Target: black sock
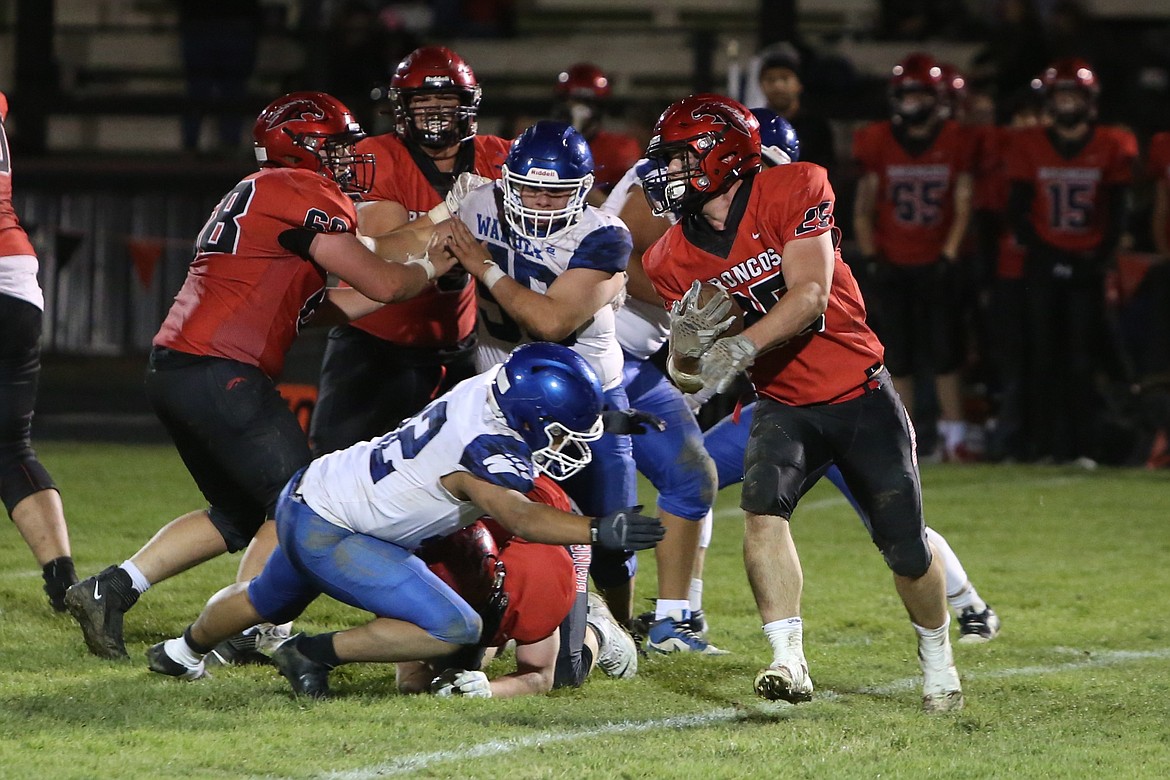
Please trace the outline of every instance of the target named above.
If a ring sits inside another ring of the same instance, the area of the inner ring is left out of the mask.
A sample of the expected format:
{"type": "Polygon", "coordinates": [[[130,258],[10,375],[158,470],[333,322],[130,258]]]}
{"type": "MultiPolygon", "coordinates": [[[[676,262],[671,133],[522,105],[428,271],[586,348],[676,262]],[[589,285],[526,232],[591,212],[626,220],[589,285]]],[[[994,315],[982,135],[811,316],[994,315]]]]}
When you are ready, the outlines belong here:
{"type": "Polygon", "coordinates": [[[42,567],[43,577],[47,585],[56,585],[63,590],[78,581],[75,570],[73,559],[69,556],[62,556],[50,561],[42,567]]]}
{"type": "Polygon", "coordinates": [[[297,641],[296,648],[304,655],[311,660],[332,669],[342,663],[334,650],[333,637],[338,632],[331,632],[311,636],[302,634],[297,641]]]}
{"type": "Polygon", "coordinates": [[[187,627],[183,633],[183,638],[189,648],[200,655],[205,655],[211,651],[214,647],[200,644],[193,639],[191,634],[192,624],[187,627]]]}

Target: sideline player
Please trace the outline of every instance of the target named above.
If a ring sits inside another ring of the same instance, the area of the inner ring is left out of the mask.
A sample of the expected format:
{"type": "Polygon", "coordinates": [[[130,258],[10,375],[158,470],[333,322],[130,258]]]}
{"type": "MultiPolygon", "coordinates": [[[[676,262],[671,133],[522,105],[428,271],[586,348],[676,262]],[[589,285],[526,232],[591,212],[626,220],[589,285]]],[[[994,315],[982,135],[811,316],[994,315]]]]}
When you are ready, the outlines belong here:
{"type": "MultiPolygon", "coordinates": [[[[352,322],[331,329],[322,362],[318,397],[311,422],[310,441],[314,454],[323,454],[383,433],[474,372],[476,309],[474,286],[463,269],[457,268],[439,277],[419,295],[407,301],[393,303],[352,322]]],[[[460,175],[471,174],[476,179],[498,179],[509,142],[499,137],[477,134],[477,115],[482,91],[470,66],[456,53],[443,46],[426,46],[415,50],[399,64],[390,82],[389,95],[395,122],[395,131],[359,140],[357,152],[373,155],[376,162],[372,185],[357,207],[359,234],[376,237],[427,214],[456,188],[460,175]]]]}
{"type": "Polygon", "coordinates": [[[526,499],[535,472],[565,479],[591,462],[590,443],[601,437],[603,396],[599,379],[582,357],[564,346],[543,343],[521,346],[504,363],[461,383],[389,434],[318,458],[291,478],[281,494],[275,515],[280,543],[260,574],[249,583],[238,582],[218,592],[182,636],[153,645],[147,653],[151,670],[188,680],[204,676],[203,656],[222,639],[262,620],[279,623],[296,618],[320,593],[375,614],[364,626],[313,636],[298,634],[275,650],[273,661],[298,695],[329,696],[328,673],[341,663],[407,661],[440,657],[480,641],[483,619],[413,553],[423,541],[449,535],[487,513],[508,530],[531,541],[552,544],[593,543],[608,547],[640,549],[652,546],[663,534],[658,520],[638,514],[637,506],[590,519],[526,499]]]}
{"type": "Polygon", "coordinates": [[[239,578],[248,579],[260,570],[276,540],[270,519],[280,491],[291,475],[311,461],[308,445],[300,424],[274,387],[288,350],[302,325],[336,322],[370,312],[382,302],[410,298],[451,267],[451,257],[420,258],[404,263],[387,262],[364,248],[353,233],[356,218],[351,196],[369,188],[372,159],[353,150],[362,130],[345,106],[324,92],[294,92],[277,99],[261,112],[252,131],[261,170],[244,178],[221,200],[196,240],[196,252],[185,282],[154,340],[146,382],[148,398],[210,506],[175,518],[123,564],[109,567],[69,589],[64,601],[81,626],[90,653],[113,660],[127,657],[123,639],[123,616],[149,587],[223,553],[244,549],[257,537],[241,561],[239,578]],[[326,273],[334,273],[352,288],[326,288],[326,273]]]}
{"type": "Polygon", "coordinates": [[[604,129],[604,119],[612,94],[612,84],[607,74],[599,67],[590,63],[577,63],[558,74],[554,88],[556,102],[553,108],[553,118],[571,124],[587,141],[594,160],[594,184],[586,200],[593,205],[600,205],[629,168],[634,166],[641,153],[638,141],[629,135],[604,129]]]}
{"type": "Polygon", "coordinates": [[[65,590],[77,581],[61,498],[55,483],[31,447],[31,429],[40,371],[40,343],[43,321],[44,298],[37,279],[38,259],[12,205],[11,159],[4,122],[8,113],[7,97],[0,91],[0,331],[3,335],[0,351],[0,495],[9,516],[42,569],[45,592],[54,611],[65,611],[65,590]]]}
{"type": "Polygon", "coordinates": [[[748,368],[760,396],[745,458],[745,565],[773,652],[773,662],[756,676],[755,689],[762,697],[797,702],[810,700],[813,688],[803,650],[800,598],[803,577],[787,523],[800,497],[830,463],[836,461],[849,487],[870,518],[870,533],[894,574],[894,583],[914,625],[924,677],[923,706],[928,713],[960,709],[964,699],[950,646],[943,569],[925,538],[920,486],[911,425],[882,364],[882,345],[866,325],[861,293],[833,242],[833,194],[823,168],[802,162],[761,171],[758,120],[741,104],[720,95],[692,95],[670,106],[659,119],[646,155],[656,166],[646,178],[646,193],[657,213],[675,212],[683,217],[644,257],[645,271],[663,298],[672,304],[670,366],[683,382],[722,390],[748,368]],[[700,280],[721,282],[748,314],[742,334],[714,340],[729,324],[711,316],[721,307],[695,304],[700,280]]]}

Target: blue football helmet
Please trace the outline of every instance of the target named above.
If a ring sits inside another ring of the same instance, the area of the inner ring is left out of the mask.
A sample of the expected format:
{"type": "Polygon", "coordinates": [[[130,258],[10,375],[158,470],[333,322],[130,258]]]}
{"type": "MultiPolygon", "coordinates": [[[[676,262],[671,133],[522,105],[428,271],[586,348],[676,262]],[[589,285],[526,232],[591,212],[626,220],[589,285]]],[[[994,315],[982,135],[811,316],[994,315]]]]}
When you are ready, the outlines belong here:
{"type": "Polygon", "coordinates": [[[533,462],[537,471],[559,481],[574,475],[591,462],[592,454],[587,443],[599,439],[603,433],[601,413],[604,402],[600,379],[586,360],[573,350],[554,343],[538,342],[517,347],[499,369],[493,384],[492,398],[506,424],[520,435],[532,450],[533,462]]]}
{"type": "Polygon", "coordinates": [[[799,161],[800,151],[800,143],[796,131],[785,118],[766,108],[752,108],[751,111],[760,123],[761,152],[765,162],[770,166],[786,164],[799,161]]]}
{"type": "Polygon", "coordinates": [[[585,199],[593,184],[593,158],[585,138],[568,123],[543,120],[528,128],[513,142],[502,169],[504,216],[509,225],[521,235],[530,239],[545,239],[571,226],[580,216],[586,204],[585,199]],[[562,197],[567,191],[569,196],[564,206],[555,208],[537,208],[524,205],[520,192],[531,189],[544,190],[562,197]]]}

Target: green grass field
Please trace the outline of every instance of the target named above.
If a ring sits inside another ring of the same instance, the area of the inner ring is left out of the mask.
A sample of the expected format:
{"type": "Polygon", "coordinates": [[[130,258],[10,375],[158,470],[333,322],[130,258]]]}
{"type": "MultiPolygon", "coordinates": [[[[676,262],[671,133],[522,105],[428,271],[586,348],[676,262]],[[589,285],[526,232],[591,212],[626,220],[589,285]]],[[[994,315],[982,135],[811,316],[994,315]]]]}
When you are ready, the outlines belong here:
{"type": "MultiPolygon", "coordinates": [[[[36,566],[13,528],[7,527],[0,551],[0,778],[422,777],[515,778],[926,778],[1164,778],[1170,776],[1170,638],[1166,607],[1170,584],[1170,480],[1165,473],[1025,467],[935,467],[923,471],[928,521],[949,539],[981,593],[1004,618],[1002,635],[987,646],[955,645],[968,703],[960,714],[930,718],[920,713],[915,641],[884,564],[842,498],[828,485],[819,486],[799,508],[793,527],[805,569],[805,645],[817,691],[813,702],[795,707],[756,699],[751,677],[770,657],[743,571],[737,489],[721,494],[704,599],[715,643],[733,652],[724,658],[662,657],[643,659],[637,679],[617,682],[595,673],[582,689],[524,700],[444,700],[396,695],[392,669],[370,665],[345,666],[332,675],[338,698],[324,702],[294,701],[284,680],[268,667],[219,670],[214,679],[185,684],[148,673],[143,654],[149,644],[177,633],[195,616],[208,596],[233,578],[237,561],[226,556],[151,589],[127,617],[126,638],[133,662],[120,664],[89,657],[71,618],[49,612],[36,566]]],[[[167,520],[200,504],[198,495],[171,448],[51,444],[39,448],[64,493],[78,568],[83,577],[129,556],[167,520]]],[[[363,617],[323,597],[298,624],[310,632],[343,627],[363,617]]],[[[642,553],[639,594],[654,595],[654,557],[642,553]]]]}

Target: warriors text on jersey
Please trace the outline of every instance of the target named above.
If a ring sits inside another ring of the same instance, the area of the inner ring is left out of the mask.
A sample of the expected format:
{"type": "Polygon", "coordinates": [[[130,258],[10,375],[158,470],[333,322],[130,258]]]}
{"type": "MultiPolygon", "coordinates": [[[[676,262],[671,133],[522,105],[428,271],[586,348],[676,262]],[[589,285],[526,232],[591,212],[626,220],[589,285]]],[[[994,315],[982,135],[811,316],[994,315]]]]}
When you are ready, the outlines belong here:
{"type": "MultiPolygon", "coordinates": [[[[446,292],[439,281],[408,301],[389,304],[352,323],[354,327],[396,344],[417,347],[450,347],[471,336],[475,329],[475,287],[470,282],[446,292]]],[[[366,138],[358,144],[357,152],[375,154],[375,183],[363,200],[396,202],[403,206],[412,221],[439,204],[455,177],[438,172],[428,158],[414,152],[395,135],[386,134],[366,138]]],[[[471,144],[462,144],[457,155],[470,158],[457,160],[456,171],[469,170],[486,178],[500,179],[502,165],[509,148],[509,141],[493,136],[476,136],[471,144]]]]}
{"type": "Polygon", "coordinates": [[[414,550],[429,539],[445,536],[477,520],[483,511],[468,501],[459,501],[440,484],[440,478],[455,472],[467,472],[487,482],[524,493],[532,488],[534,470],[530,447],[497,416],[489,398],[498,367],[464,381],[389,434],[319,458],[309,466],[300,484],[299,495],[314,511],[333,524],[414,550]]]}
{"type": "Polygon", "coordinates": [[[1098,126],[1093,128],[1087,141],[1071,156],[1063,156],[1053,144],[1046,127],[1023,128],[1012,134],[1006,162],[1007,174],[1012,181],[1024,181],[1034,186],[1035,192],[1030,219],[1038,237],[1047,244],[1070,253],[1096,250],[1103,239],[1109,217],[1101,187],[1129,184],[1132,176],[1128,145],[1114,132],[1098,126]]]}
{"type": "Polygon", "coordinates": [[[899,141],[889,120],[862,127],[855,137],[854,156],[865,172],[877,174],[875,240],[878,250],[887,261],[900,265],[924,265],[938,260],[953,219],[954,189],[959,174],[972,172],[973,151],[970,134],[955,122],[946,120],[940,127],[937,135],[921,153],[911,153],[899,141]]]}
{"type": "Polygon", "coordinates": [[[271,378],[279,376],[288,349],[303,323],[325,296],[325,270],[280,247],[278,237],[284,230],[303,227],[327,233],[353,232],[357,220],[352,202],[331,180],[305,169],[269,168],[246,177],[221,200],[196,240],[196,254],[184,283],[153,344],[189,354],[223,357],[260,367],[271,378]]]}
{"type": "MultiPolygon", "coordinates": [[[[726,230],[715,234],[701,217],[691,217],[672,227],[643,257],[645,272],[668,305],[680,299],[695,279],[719,285],[730,292],[743,310],[750,326],[786,293],[781,264],[786,243],[834,231],[833,210],[835,199],[824,168],[806,162],[773,167],[745,180],[732,203],[726,230]]],[[[806,332],[758,356],[749,373],[759,393],[784,404],[799,406],[837,401],[866,382],[871,369],[882,360],[882,346],[865,321],[865,308],[856,282],[837,250],[835,254],[833,274],[827,309],[822,319],[806,332]]]]}
{"type": "MultiPolygon", "coordinates": [[[[499,184],[482,186],[468,194],[460,207],[458,216],[487,247],[494,261],[513,279],[532,290],[543,294],[561,274],[570,269],[585,268],[611,273],[624,272],[632,247],[630,232],[620,220],[588,205],[575,224],[545,239],[527,239],[511,229],[501,214],[499,184]]],[[[580,353],[599,375],[604,389],[608,390],[620,384],[623,358],[614,334],[614,308],[606,303],[573,335],[562,343],[580,353]]],[[[478,288],[479,306],[479,339],[477,362],[481,367],[490,362],[501,362],[515,346],[532,340],[482,286],[478,288]]]]}

